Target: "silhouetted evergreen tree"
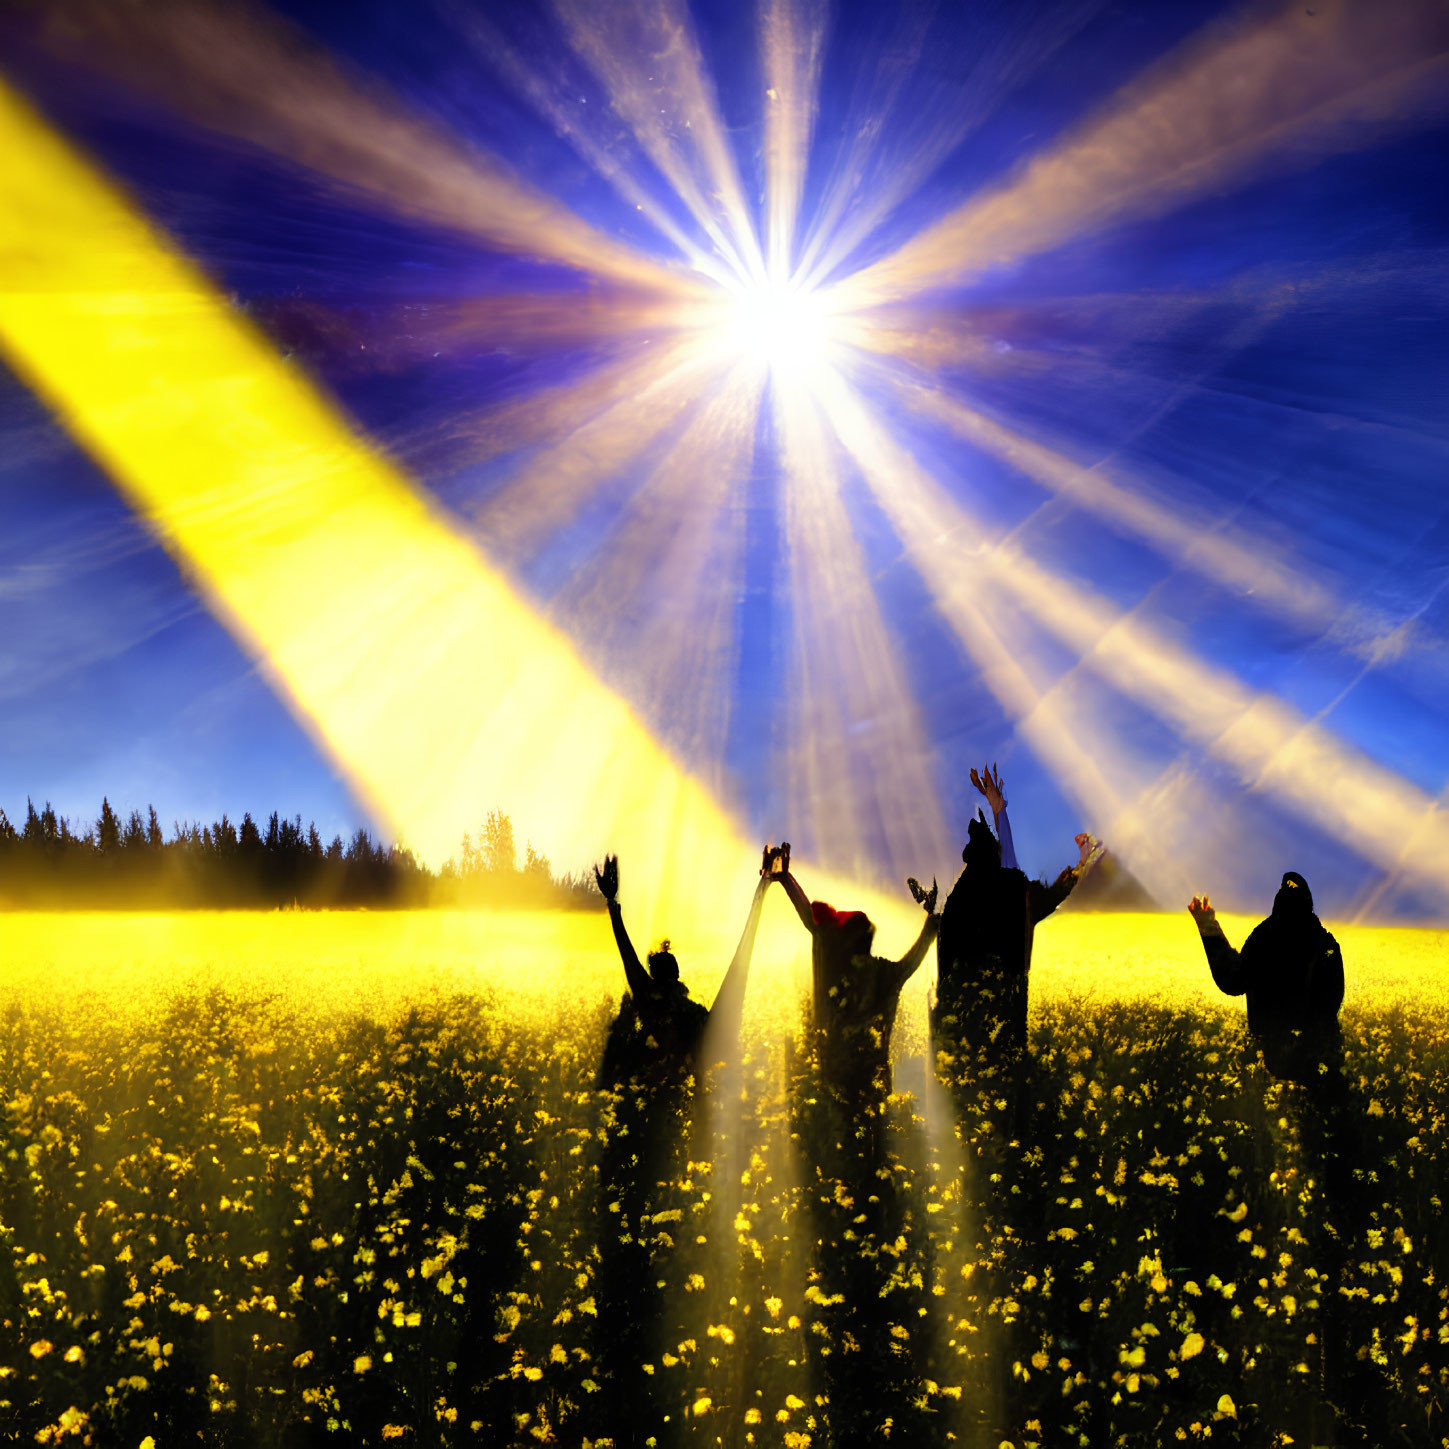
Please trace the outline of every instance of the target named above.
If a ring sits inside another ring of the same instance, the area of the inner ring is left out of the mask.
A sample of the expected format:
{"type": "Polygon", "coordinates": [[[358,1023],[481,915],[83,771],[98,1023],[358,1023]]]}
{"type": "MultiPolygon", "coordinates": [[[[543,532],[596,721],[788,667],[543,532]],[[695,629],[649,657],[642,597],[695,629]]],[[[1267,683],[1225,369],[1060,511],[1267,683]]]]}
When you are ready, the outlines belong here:
{"type": "Polygon", "coordinates": [[[504,904],[551,908],[593,906],[592,884],[583,877],[555,880],[547,857],[527,841],[520,867],[513,821],[501,811],[491,811],[475,837],[464,835],[461,855],[432,873],[402,844],[387,845],[360,828],[346,845],[338,835],[325,847],[316,824],[270,812],[264,834],[247,812],[239,830],[225,813],[212,823],[174,821],[170,840],[164,836],[155,807],[130,811],[124,823],[105,797],[95,824],[79,832],[47,802],[39,812],[28,798],[24,829],[17,831],[0,810],[0,908],[77,905],[108,908],[215,907],[260,908],[504,904]]]}
{"type": "Polygon", "coordinates": [[[481,852],[483,869],[501,875],[512,873],[516,870],[516,845],[513,827],[510,817],[497,810],[491,810],[488,815],[482,830],[481,852]]]}
{"type": "MultiPolygon", "coordinates": [[[[120,848],[121,834],[119,821],[108,801],[108,797],[103,797],[101,814],[96,823],[96,833],[99,850],[103,856],[114,856],[120,848]]],[[[51,834],[54,835],[54,816],[47,801],[46,813],[51,815],[51,834]]]]}

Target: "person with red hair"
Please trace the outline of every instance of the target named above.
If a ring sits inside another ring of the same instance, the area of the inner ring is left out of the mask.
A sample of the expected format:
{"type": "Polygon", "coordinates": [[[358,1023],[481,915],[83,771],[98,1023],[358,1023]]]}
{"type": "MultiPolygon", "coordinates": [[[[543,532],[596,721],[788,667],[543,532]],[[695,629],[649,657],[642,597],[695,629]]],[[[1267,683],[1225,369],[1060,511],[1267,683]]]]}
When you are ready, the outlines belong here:
{"type": "Polygon", "coordinates": [[[812,939],[812,1024],[817,1036],[822,1077],[836,1094],[855,1101],[882,1100],[891,1093],[890,1041],[902,987],[924,960],[939,928],[940,916],[935,910],[936,886],[916,897],[927,913],[918,938],[901,959],[892,960],[872,954],[876,926],[862,910],[838,910],[822,900],[810,901],[790,870],[788,843],[775,850],[767,846],[762,874],[780,881],[812,939]]]}

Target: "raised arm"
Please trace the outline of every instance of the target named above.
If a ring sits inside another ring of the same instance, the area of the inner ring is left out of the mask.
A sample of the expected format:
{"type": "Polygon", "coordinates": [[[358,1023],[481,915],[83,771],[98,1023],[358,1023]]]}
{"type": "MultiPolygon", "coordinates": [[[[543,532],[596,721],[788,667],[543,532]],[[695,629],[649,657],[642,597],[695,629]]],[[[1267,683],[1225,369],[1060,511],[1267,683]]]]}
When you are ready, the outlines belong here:
{"type": "MultiPolygon", "coordinates": [[[[754,894],[744,930],[729,967],[710,1008],[712,1019],[729,1027],[734,1032],[742,1015],[745,991],[763,900],[771,877],[765,876],[760,881],[754,894]]],[[[727,1039],[733,1041],[731,1034],[727,1039]]]]}
{"type": "Polygon", "coordinates": [[[995,827],[1000,847],[1002,869],[1012,870],[1019,868],[1013,842],[1002,781],[997,768],[994,764],[979,772],[973,767],[970,776],[973,784],[985,796],[993,811],[995,827]]]}
{"type": "Polygon", "coordinates": [[[925,918],[918,938],[900,961],[896,963],[900,981],[903,983],[910,978],[923,962],[939,931],[941,918],[940,913],[932,910],[925,918]]]}
{"type": "Polygon", "coordinates": [[[804,892],[789,870],[785,869],[773,878],[780,880],[807,931],[814,932],[814,922],[809,901],[804,892]]]}
{"type": "Polygon", "coordinates": [[[1001,850],[1001,862],[1003,869],[1011,870],[1019,868],[1008,816],[1004,804],[1003,809],[994,819],[1001,850]]]}
{"type": "Polygon", "coordinates": [[[617,857],[607,855],[603,867],[595,870],[596,882],[607,903],[612,928],[636,1007],[646,1007],[654,986],[652,981],[641,962],[623,925],[620,905],[617,899],[618,879],[617,857]]]}
{"type": "Polygon", "coordinates": [[[1188,909],[1198,927],[1213,978],[1219,990],[1228,995],[1243,995],[1247,989],[1247,974],[1239,954],[1228,942],[1208,896],[1193,896],[1188,909]]]}

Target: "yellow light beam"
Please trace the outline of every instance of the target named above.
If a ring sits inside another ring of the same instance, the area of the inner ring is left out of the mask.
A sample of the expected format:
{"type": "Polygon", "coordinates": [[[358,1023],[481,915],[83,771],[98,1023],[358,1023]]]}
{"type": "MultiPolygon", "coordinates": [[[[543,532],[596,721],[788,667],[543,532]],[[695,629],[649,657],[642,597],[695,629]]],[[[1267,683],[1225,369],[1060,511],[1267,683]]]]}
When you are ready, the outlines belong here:
{"type": "MultiPolygon", "coordinates": [[[[569,641],[530,611],[404,477],[357,438],[305,377],[279,359],[255,329],[14,91],[0,82],[0,355],[56,412],[191,577],[216,612],[373,809],[429,860],[443,859],[484,810],[501,807],[556,863],[573,868],[611,848],[626,862],[632,923],[643,936],[665,927],[682,934],[735,890],[747,901],[759,857],[706,792],[660,749],[634,715],[583,666],[569,641]]],[[[845,887],[896,934],[913,929],[910,908],[845,887]]]]}
{"type": "Polygon", "coordinates": [[[1309,8],[1295,0],[1265,18],[1259,10],[1212,27],[1126,89],[1126,93],[1010,179],[967,201],[887,256],[842,283],[855,306],[962,283],[987,268],[1045,250],[1097,228],[1172,209],[1268,164],[1303,165],[1325,155],[1356,148],[1442,110],[1448,90],[1449,9],[1435,0],[1408,0],[1387,6],[1328,0],[1309,8]]]}
{"type": "Polygon", "coordinates": [[[972,591],[988,582],[1072,648],[1081,663],[1148,708],[1189,740],[1232,767],[1246,787],[1267,792],[1384,870],[1398,868],[1441,894],[1449,877],[1449,820],[1423,791],[1273,695],[1252,692],[1229,673],[1190,656],[1152,629],[1084,588],[1050,574],[1019,550],[1000,547],[985,539],[941,485],[887,435],[860,398],[838,374],[822,371],[814,382],[827,414],[927,581],[944,588],[952,568],[958,577],[973,574],[972,591]],[[1420,842],[1413,861],[1402,861],[1403,842],[1412,832],[1420,842]]]}
{"type": "Polygon", "coordinates": [[[103,67],[209,129],[244,140],[406,214],[463,231],[501,250],[560,263],[579,270],[683,297],[695,284],[589,225],[562,204],[517,177],[503,161],[407,110],[379,84],[354,77],[272,13],[239,2],[224,6],[203,0],[159,0],[143,5],[114,5],[105,0],[79,0],[45,16],[45,35],[55,51],[87,67],[103,67]]]}

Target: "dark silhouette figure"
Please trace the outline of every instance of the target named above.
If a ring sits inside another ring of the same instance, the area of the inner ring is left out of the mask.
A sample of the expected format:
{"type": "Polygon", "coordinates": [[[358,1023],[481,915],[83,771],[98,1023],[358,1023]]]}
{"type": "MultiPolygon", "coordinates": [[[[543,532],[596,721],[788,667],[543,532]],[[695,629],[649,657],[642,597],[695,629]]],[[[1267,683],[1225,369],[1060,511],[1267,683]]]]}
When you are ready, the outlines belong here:
{"type": "Polygon", "coordinates": [[[663,1380],[646,1379],[639,1369],[672,1346],[663,1341],[665,1298],[660,1282],[678,1271],[653,1224],[654,1214],[679,1202],[674,1184],[687,1174],[689,1160],[709,1160],[711,1114],[704,1106],[701,1077],[717,1066],[716,1047],[725,1058],[724,1084],[727,1088],[757,920],[766,885],[761,881],[739,946],[710,1009],[690,998],[667,940],[642,964],[622,921],[617,857],[609,856],[594,875],[604,897],[629,986],[607,1039],[598,1083],[612,1095],[603,1106],[604,1131],[599,1160],[601,1234],[597,1277],[598,1321],[604,1331],[596,1349],[602,1390],[589,1406],[601,1434],[616,1435],[623,1424],[662,1421],[672,1412],[663,1380]]]}
{"type": "Polygon", "coordinates": [[[625,930],[618,898],[618,861],[610,855],[595,873],[598,886],[607,903],[612,928],[629,984],[606,1043],[601,1070],[601,1084],[613,1087],[631,1079],[657,1084],[680,1081],[691,1075],[710,1013],[704,1005],[691,999],[680,977],[678,962],[665,939],[657,950],[649,952],[647,972],[625,930]]]}
{"type": "Polygon", "coordinates": [[[601,1085],[614,1087],[630,1079],[656,1084],[685,1081],[694,1073],[701,1044],[712,1018],[724,1012],[737,1021],[742,1006],[759,904],[766,883],[762,880],[743,939],[710,1008],[692,999],[680,976],[678,963],[666,939],[657,950],[648,953],[646,971],[626,931],[618,898],[618,861],[610,855],[594,873],[600,892],[604,895],[629,986],[606,1042],[600,1077],[601,1085]]]}
{"type": "Polygon", "coordinates": [[[1019,1060],[1026,1050],[1029,972],[1035,927],[1069,896],[1087,866],[1096,843],[1089,835],[1078,835],[1079,862],[1062,870],[1052,884],[1028,878],[1017,864],[999,773],[993,767],[980,776],[973,767],[970,778],[992,806],[998,833],[995,837],[981,812],[970,822],[962,872],[941,911],[937,998],[931,1017],[933,1036],[937,1044],[1007,1063],[1019,1060]]]}
{"type": "Polygon", "coordinates": [[[910,882],[927,915],[917,940],[898,962],[871,954],[876,927],[862,911],[838,911],[823,901],[810,902],[789,869],[788,845],[782,847],[773,870],[768,846],[763,874],[781,882],[812,940],[812,1015],[823,1080],[837,1095],[851,1101],[881,1100],[891,1092],[890,1044],[901,988],[923,961],[940,925],[940,915],[935,912],[936,886],[928,894],[910,882]]]}
{"type": "Polygon", "coordinates": [[[1227,995],[1246,995],[1249,1031],[1259,1045],[1265,1065],[1274,1076],[1291,1081],[1315,1081],[1337,1062],[1341,1046],[1338,1013],[1345,993],[1340,946],[1314,913],[1311,893],[1304,877],[1290,871],[1283,876],[1270,916],[1254,929],[1240,951],[1229,945],[1208,896],[1195,896],[1187,907],[1198,927],[1216,986],[1227,995]]]}
{"type": "Polygon", "coordinates": [[[765,852],[763,877],[780,880],[812,940],[812,1051],[803,1054],[793,1081],[792,1128],[799,1143],[814,1272],[820,1288],[806,1350],[822,1441],[847,1449],[901,1439],[916,1443],[927,1431],[921,1385],[901,1324],[917,1324],[927,1313],[929,1266],[917,1260],[912,1274],[899,1255],[909,1227],[907,1200],[894,1156],[887,1149],[886,1102],[891,1090],[890,1044],[902,987],[925,958],[938,927],[935,884],[929,892],[909,883],[927,914],[918,938],[899,962],[872,955],[875,926],[861,911],[838,911],[822,901],[810,902],[789,869],[789,845],[765,852]]]}
{"type": "Polygon", "coordinates": [[[1371,1442],[1375,1427],[1392,1421],[1393,1408],[1370,1361],[1355,1354],[1352,1304],[1340,1294],[1355,1248],[1373,1220],[1376,1198],[1369,1195],[1369,1179],[1355,1172],[1370,1162],[1358,1103],[1343,1070],[1339,1013],[1345,989],[1341,947],[1315,914],[1310,889],[1301,874],[1284,873],[1270,915],[1253,930],[1239,951],[1230,946],[1208,896],[1194,896],[1188,907],[1198,927],[1216,986],[1227,995],[1246,996],[1248,1026],[1266,1068],[1277,1079],[1309,1089],[1281,1097],[1272,1113],[1266,1110],[1264,1093],[1243,1082],[1242,1111],[1260,1144],[1261,1161],[1281,1164],[1285,1137],[1296,1135],[1305,1179],[1322,1185],[1307,1229],[1309,1250],[1324,1279],[1316,1402],[1291,1406],[1299,1422],[1285,1409],[1284,1429],[1303,1442],[1322,1442],[1326,1404],[1338,1418],[1339,1442],[1371,1442]]]}

